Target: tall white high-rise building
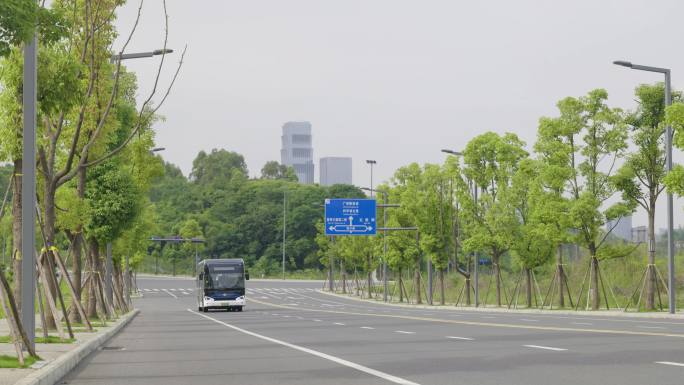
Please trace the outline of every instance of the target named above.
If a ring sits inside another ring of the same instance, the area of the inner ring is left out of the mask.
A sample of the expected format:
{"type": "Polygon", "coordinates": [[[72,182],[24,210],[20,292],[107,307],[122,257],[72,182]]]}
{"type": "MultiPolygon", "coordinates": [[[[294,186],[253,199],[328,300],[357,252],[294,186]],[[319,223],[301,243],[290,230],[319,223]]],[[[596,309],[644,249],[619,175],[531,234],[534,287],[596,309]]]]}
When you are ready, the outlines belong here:
{"type": "Polygon", "coordinates": [[[312,184],[314,181],[314,170],[311,125],[309,122],[287,122],[282,127],[281,164],[293,167],[300,183],[312,184]]]}
{"type": "Polygon", "coordinates": [[[606,231],[611,231],[612,228],[612,234],[626,241],[630,242],[632,239],[632,216],[630,215],[611,220],[606,223],[606,231]]]}
{"type": "Polygon", "coordinates": [[[348,157],[324,157],[320,159],[319,169],[320,175],[320,185],[324,186],[328,186],[336,184],[352,184],[352,158],[348,157]]]}

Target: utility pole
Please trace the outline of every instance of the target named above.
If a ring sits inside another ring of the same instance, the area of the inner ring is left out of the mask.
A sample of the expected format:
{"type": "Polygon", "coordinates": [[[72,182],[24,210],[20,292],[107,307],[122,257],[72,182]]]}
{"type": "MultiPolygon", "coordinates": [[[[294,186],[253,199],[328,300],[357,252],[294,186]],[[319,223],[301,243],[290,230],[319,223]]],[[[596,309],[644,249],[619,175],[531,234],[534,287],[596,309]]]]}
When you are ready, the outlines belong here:
{"type": "Polygon", "coordinates": [[[22,220],[21,275],[21,322],[25,330],[32,350],[35,346],[35,318],[36,256],[35,233],[36,214],[34,204],[36,197],[36,106],[37,90],[37,38],[34,30],[33,35],[24,47],[23,92],[23,143],[22,166],[22,208],[21,212],[22,220]]]}
{"type": "Polygon", "coordinates": [[[286,193],[284,190],[283,195],[283,220],[282,243],[282,278],[284,281],[285,277],[285,273],[286,255],[285,249],[286,235],[286,193]]]}

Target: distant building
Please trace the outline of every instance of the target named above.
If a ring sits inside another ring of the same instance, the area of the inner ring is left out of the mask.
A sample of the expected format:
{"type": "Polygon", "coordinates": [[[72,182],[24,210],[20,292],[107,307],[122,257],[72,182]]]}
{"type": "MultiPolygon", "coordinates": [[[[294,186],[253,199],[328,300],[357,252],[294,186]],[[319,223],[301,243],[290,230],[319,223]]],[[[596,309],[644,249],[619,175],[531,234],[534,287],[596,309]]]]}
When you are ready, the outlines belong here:
{"type": "Polygon", "coordinates": [[[623,240],[630,242],[632,239],[632,215],[628,216],[622,217],[609,221],[606,224],[606,231],[610,231],[613,230],[611,234],[623,240]]]}
{"type": "Polygon", "coordinates": [[[293,167],[300,183],[311,184],[314,182],[314,170],[311,125],[309,122],[287,122],[282,127],[282,133],[281,164],[293,167]]]}
{"type": "Polygon", "coordinates": [[[319,183],[323,186],[328,186],[336,184],[352,184],[352,158],[348,157],[325,157],[320,159],[319,169],[320,175],[319,183]]]}
{"type": "Polygon", "coordinates": [[[648,227],[646,226],[638,226],[632,228],[631,237],[632,242],[635,243],[647,243],[648,241],[648,227]]]}

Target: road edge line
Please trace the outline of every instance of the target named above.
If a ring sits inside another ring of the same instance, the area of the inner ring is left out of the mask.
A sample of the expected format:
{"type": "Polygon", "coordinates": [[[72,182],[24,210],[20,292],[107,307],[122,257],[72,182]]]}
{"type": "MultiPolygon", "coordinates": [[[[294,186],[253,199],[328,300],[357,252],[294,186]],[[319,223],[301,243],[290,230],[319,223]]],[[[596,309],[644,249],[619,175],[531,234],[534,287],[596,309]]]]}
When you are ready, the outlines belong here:
{"type": "Polygon", "coordinates": [[[116,325],[99,336],[81,345],[58,357],[53,361],[48,364],[16,382],[14,385],[54,385],[60,381],[86,358],[93,352],[110,340],[114,336],[136,316],[141,312],[138,308],[122,316],[116,325]]]}
{"type": "Polygon", "coordinates": [[[219,320],[204,314],[199,313],[190,309],[187,309],[188,312],[198,315],[204,318],[234,330],[263,340],[277,344],[322,358],[333,362],[374,376],[397,384],[408,385],[420,385],[420,384],[373,369],[350,361],[308,348],[283,341],[270,337],[246,330],[219,320]]]}

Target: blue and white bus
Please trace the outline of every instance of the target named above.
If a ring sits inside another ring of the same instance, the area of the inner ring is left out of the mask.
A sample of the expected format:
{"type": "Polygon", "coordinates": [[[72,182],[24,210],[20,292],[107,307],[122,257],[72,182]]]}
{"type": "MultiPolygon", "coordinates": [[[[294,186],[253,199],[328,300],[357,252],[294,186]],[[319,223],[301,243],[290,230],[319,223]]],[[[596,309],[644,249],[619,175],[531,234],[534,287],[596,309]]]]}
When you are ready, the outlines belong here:
{"type": "Polygon", "coordinates": [[[245,269],[243,259],[209,259],[199,262],[197,268],[197,272],[196,282],[198,305],[199,311],[207,312],[210,309],[225,309],[228,311],[242,311],[246,304],[245,297],[245,281],[249,279],[249,274],[245,269]]]}

